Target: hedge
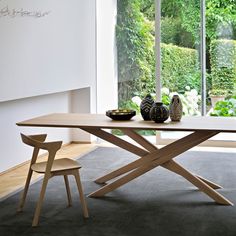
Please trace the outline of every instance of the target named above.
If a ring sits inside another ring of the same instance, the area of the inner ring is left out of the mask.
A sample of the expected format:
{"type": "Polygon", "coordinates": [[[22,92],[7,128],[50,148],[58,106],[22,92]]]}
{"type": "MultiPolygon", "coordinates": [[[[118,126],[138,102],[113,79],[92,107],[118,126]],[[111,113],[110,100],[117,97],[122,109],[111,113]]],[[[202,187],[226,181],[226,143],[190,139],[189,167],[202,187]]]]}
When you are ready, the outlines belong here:
{"type": "MultiPolygon", "coordinates": [[[[161,45],[162,77],[162,87],[167,87],[172,92],[184,93],[187,85],[192,89],[196,89],[199,94],[201,85],[200,72],[198,60],[198,55],[197,50],[183,47],[179,47],[171,44],[166,44],[162,43],[161,45]]],[[[152,77],[147,77],[147,80],[144,80],[143,76],[140,76],[146,73],[141,73],[135,80],[128,80],[122,83],[122,89],[120,86],[119,91],[123,93],[119,98],[120,102],[131,99],[135,95],[139,94],[142,96],[148,93],[155,93],[155,79],[154,72],[152,77]]],[[[121,60],[118,60],[120,71],[119,75],[123,74],[129,74],[133,75],[131,71],[124,71],[124,68],[128,69],[128,65],[122,66],[123,64],[121,60]]],[[[153,55],[152,63],[149,64],[149,70],[151,71],[155,70],[154,55],[153,55]]],[[[140,71],[144,69],[140,65],[136,64],[140,71]]]]}
{"type": "Polygon", "coordinates": [[[210,49],[211,74],[212,80],[212,94],[214,94],[214,91],[221,91],[223,96],[224,95],[231,94],[234,89],[236,80],[236,41],[234,40],[221,39],[219,40],[214,40],[211,42],[210,49]]]}
{"type": "Polygon", "coordinates": [[[200,91],[201,82],[200,77],[200,73],[197,50],[183,47],[179,47],[171,44],[161,44],[161,49],[162,71],[162,86],[170,89],[170,91],[175,91],[179,93],[184,93],[186,85],[193,89],[194,87],[199,93],[200,91]]]}
{"type": "MultiPolygon", "coordinates": [[[[144,1],[136,0],[119,0],[117,3],[117,16],[116,35],[118,63],[118,77],[119,101],[123,101],[131,99],[135,95],[139,95],[143,96],[147,93],[155,93],[155,87],[156,83],[155,74],[155,30],[154,23],[151,18],[147,17],[143,12],[146,12],[142,7],[149,5],[144,4],[144,1]]],[[[185,88],[188,84],[191,88],[195,88],[199,91],[200,84],[198,66],[197,51],[195,50],[169,45],[162,44],[162,75],[163,79],[162,84],[170,89],[171,91],[184,92],[185,88]]],[[[169,19],[166,20],[162,19],[162,27],[166,28],[167,31],[175,31],[180,22],[176,19],[169,19]]],[[[170,43],[171,35],[177,34],[176,37],[177,42],[183,40],[179,38],[180,33],[178,29],[176,32],[171,33],[161,36],[166,39],[166,43],[170,43]]],[[[185,42],[190,42],[185,38],[185,42]]]]}

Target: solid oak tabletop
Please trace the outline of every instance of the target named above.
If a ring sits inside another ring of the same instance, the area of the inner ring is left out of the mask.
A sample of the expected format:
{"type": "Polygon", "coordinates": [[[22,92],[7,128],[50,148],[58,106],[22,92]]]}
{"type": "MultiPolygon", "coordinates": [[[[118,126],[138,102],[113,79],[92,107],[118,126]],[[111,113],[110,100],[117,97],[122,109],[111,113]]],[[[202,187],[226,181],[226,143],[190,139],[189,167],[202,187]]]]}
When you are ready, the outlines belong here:
{"type": "Polygon", "coordinates": [[[104,114],[92,114],[70,113],[54,113],[22,121],[17,123],[18,126],[47,127],[77,128],[93,128],[122,129],[136,129],[151,130],[155,130],[182,131],[195,131],[204,130],[224,132],[236,132],[236,118],[232,117],[222,118],[224,117],[197,116],[199,117],[183,117],[180,122],[173,122],[168,120],[163,123],[156,123],[153,121],[144,121],[141,117],[137,115],[128,121],[115,121],[111,119],[104,114]]]}

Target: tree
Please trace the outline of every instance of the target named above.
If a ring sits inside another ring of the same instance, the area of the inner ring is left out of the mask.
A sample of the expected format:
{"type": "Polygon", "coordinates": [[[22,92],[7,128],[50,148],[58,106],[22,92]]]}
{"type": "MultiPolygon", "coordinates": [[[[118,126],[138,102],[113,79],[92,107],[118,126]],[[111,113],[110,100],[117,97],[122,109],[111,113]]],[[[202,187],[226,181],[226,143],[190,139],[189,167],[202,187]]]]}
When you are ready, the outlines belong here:
{"type": "MultiPolygon", "coordinates": [[[[235,31],[236,25],[236,0],[206,0],[206,33],[208,41],[215,39],[219,37],[225,37],[224,35],[220,35],[224,29],[228,28],[232,28],[231,38],[236,36],[233,35],[235,31]]],[[[200,0],[162,0],[162,15],[170,17],[181,17],[182,26],[186,29],[185,30],[189,32],[193,35],[195,39],[199,38],[200,22],[200,0]]]]}
{"type": "Polygon", "coordinates": [[[233,27],[235,30],[236,26],[236,0],[226,0],[228,1],[222,0],[208,0],[206,6],[206,16],[207,22],[206,20],[207,26],[206,24],[207,32],[207,37],[211,39],[222,38],[227,38],[231,36],[229,34],[223,35],[219,35],[225,30],[223,29],[231,28],[232,30],[231,38],[236,38],[233,34],[233,27]]]}

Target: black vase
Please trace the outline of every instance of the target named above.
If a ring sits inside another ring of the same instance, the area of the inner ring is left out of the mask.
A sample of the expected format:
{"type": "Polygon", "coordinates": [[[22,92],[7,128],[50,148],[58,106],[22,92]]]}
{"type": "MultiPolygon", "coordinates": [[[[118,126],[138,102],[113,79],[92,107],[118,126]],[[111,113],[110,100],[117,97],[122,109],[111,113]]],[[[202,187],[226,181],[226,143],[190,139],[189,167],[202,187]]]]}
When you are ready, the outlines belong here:
{"type": "Polygon", "coordinates": [[[152,107],[150,111],[150,116],[151,120],[155,121],[157,123],[162,123],[166,120],[168,119],[169,115],[169,110],[165,105],[164,106],[162,102],[155,102],[152,107]]]}
{"type": "Polygon", "coordinates": [[[144,120],[151,120],[150,117],[150,112],[151,108],[154,103],[154,101],[151,96],[150,94],[147,94],[145,98],[142,101],[140,105],[140,111],[142,116],[144,120]]]}

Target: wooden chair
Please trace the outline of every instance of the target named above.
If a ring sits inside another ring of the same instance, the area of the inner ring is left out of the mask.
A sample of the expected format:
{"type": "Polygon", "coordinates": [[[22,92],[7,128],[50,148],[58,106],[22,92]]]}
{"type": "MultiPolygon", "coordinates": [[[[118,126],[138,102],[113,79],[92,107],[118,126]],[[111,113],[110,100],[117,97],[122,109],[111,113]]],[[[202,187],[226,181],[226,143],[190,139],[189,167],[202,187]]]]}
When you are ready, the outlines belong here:
{"type": "Polygon", "coordinates": [[[28,136],[21,134],[22,141],[26,144],[34,147],[31,161],[29,170],[22,196],[19,203],[18,212],[21,212],[23,208],[28,190],[31,178],[33,171],[44,174],[44,177],[40,194],[37,204],[32,224],[33,227],[38,225],[40,213],[45,193],[48,182],[49,179],[54,176],[63,175],[65,183],[68,200],[68,205],[71,206],[72,201],[71,196],[68,179],[68,175],[74,175],[78,188],[84,216],[86,218],[88,218],[88,212],[84,196],[80,179],[79,170],[82,167],[75,161],[67,158],[59,159],[54,160],[57,152],[61,147],[63,141],[49,142],[44,142],[46,138],[47,134],[34,135],[28,136]],[[48,150],[48,160],[45,162],[36,163],[38,155],[40,149],[48,150]]]}

